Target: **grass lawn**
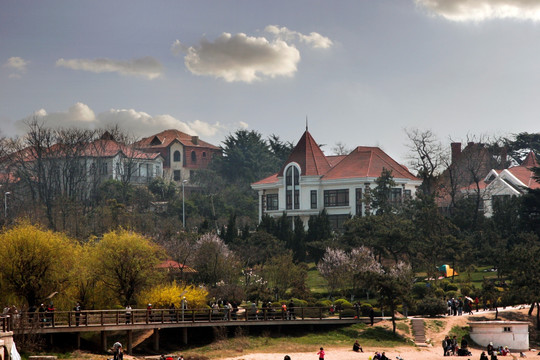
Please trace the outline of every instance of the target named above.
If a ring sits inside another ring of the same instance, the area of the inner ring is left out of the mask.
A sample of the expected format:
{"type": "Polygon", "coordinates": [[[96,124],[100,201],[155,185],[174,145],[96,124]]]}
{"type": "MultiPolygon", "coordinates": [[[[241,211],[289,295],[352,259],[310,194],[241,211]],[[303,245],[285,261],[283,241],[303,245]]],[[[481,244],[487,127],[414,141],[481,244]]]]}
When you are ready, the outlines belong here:
{"type": "Polygon", "coordinates": [[[376,326],[372,327],[361,324],[355,324],[350,326],[338,328],[327,331],[318,331],[312,332],[300,331],[299,333],[277,336],[269,333],[258,336],[246,336],[238,335],[233,338],[229,338],[220,340],[208,345],[186,349],[184,352],[190,355],[197,355],[206,356],[211,358],[233,356],[246,352],[297,352],[312,351],[320,346],[331,347],[345,347],[352,346],[353,341],[358,339],[363,346],[397,347],[396,346],[412,345],[403,336],[395,335],[389,330],[385,328],[376,326]]]}

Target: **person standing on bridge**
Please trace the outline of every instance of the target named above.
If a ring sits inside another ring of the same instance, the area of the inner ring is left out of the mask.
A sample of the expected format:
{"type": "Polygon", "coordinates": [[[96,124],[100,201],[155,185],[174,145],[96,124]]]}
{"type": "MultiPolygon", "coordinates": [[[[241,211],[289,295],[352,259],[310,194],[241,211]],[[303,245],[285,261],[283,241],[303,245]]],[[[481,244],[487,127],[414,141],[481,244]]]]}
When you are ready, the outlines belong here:
{"type": "Polygon", "coordinates": [[[80,325],[81,307],[80,303],[78,301],[73,309],[75,313],[75,318],[76,326],[78,326],[80,325]]]}
{"type": "Polygon", "coordinates": [[[293,299],[291,299],[289,305],[288,303],[289,319],[290,320],[296,319],[295,313],[295,309],[294,307],[295,305],[293,299]]]}
{"type": "Polygon", "coordinates": [[[130,305],[128,303],[125,309],[125,323],[128,324],[131,322],[132,309],[130,305]]]}

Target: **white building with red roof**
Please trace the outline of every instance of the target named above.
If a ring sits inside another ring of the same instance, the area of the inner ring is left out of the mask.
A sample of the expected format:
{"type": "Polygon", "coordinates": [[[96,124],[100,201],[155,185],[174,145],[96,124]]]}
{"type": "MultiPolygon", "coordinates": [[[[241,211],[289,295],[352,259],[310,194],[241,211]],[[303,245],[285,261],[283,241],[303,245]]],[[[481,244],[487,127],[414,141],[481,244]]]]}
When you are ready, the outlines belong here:
{"type": "Polygon", "coordinates": [[[218,147],[204,141],[200,140],[198,136],[193,136],[174,129],[169,129],[143,139],[134,144],[136,147],[146,152],[160,153],[164,160],[163,166],[164,170],[163,176],[168,179],[179,183],[184,180],[188,180],[193,171],[206,168],[213,157],[221,155],[221,149],[218,147]]]}
{"type": "Polygon", "coordinates": [[[351,216],[366,214],[365,194],[375,187],[375,181],[385,168],[392,172],[396,186],[392,191],[393,201],[400,201],[404,198],[414,196],[417,188],[421,185],[421,181],[378,147],[358,146],[347,156],[326,156],[307,129],[278,173],[256,182],[251,185],[254,190],[258,191],[259,199],[259,220],[266,214],[273,217],[279,217],[285,212],[292,217],[300,217],[306,227],[310,216],[317,215],[325,208],[333,228],[340,228],[342,223],[351,216]]]}
{"type": "Polygon", "coordinates": [[[525,159],[520,165],[501,170],[492,169],[488,174],[480,185],[482,192],[484,216],[490,217],[493,213],[493,205],[494,201],[504,200],[513,196],[520,196],[524,194],[530,189],[536,189],[540,188],[540,184],[534,178],[534,173],[532,169],[539,166],[534,152],[530,151],[525,159]]]}

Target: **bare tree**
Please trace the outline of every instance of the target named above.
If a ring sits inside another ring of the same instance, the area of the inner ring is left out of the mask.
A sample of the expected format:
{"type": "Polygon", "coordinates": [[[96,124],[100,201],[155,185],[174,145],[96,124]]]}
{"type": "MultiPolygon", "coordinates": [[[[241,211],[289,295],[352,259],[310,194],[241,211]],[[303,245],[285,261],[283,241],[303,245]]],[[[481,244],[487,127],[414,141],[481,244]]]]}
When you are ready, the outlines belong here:
{"type": "Polygon", "coordinates": [[[437,186],[438,176],[443,168],[446,159],[441,142],[437,138],[435,134],[430,130],[409,129],[405,131],[410,141],[408,146],[410,151],[409,157],[412,168],[417,172],[419,177],[423,179],[422,190],[425,195],[433,195],[437,190],[437,186]]]}
{"type": "Polygon", "coordinates": [[[332,152],[336,155],[347,155],[352,151],[346,145],[346,144],[340,141],[336,143],[334,147],[332,147],[332,152]]]}

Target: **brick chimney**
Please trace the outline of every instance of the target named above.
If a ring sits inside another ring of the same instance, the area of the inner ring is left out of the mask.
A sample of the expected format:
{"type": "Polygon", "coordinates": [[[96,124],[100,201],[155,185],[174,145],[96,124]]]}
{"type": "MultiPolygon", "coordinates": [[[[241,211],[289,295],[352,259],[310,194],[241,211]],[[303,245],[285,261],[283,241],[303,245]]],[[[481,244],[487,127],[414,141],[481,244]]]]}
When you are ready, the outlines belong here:
{"type": "Polygon", "coordinates": [[[194,145],[198,145],[199,137],[197,136],[192,136],[192,142],[194,145]]]}
{"type": "Polygon", "coordinates": [[[461,155],[461,143],[459,142],[453,142],[455,143],[451,143],[451,160],[452,164],[456,162],[459,158],[461,155]]]}

